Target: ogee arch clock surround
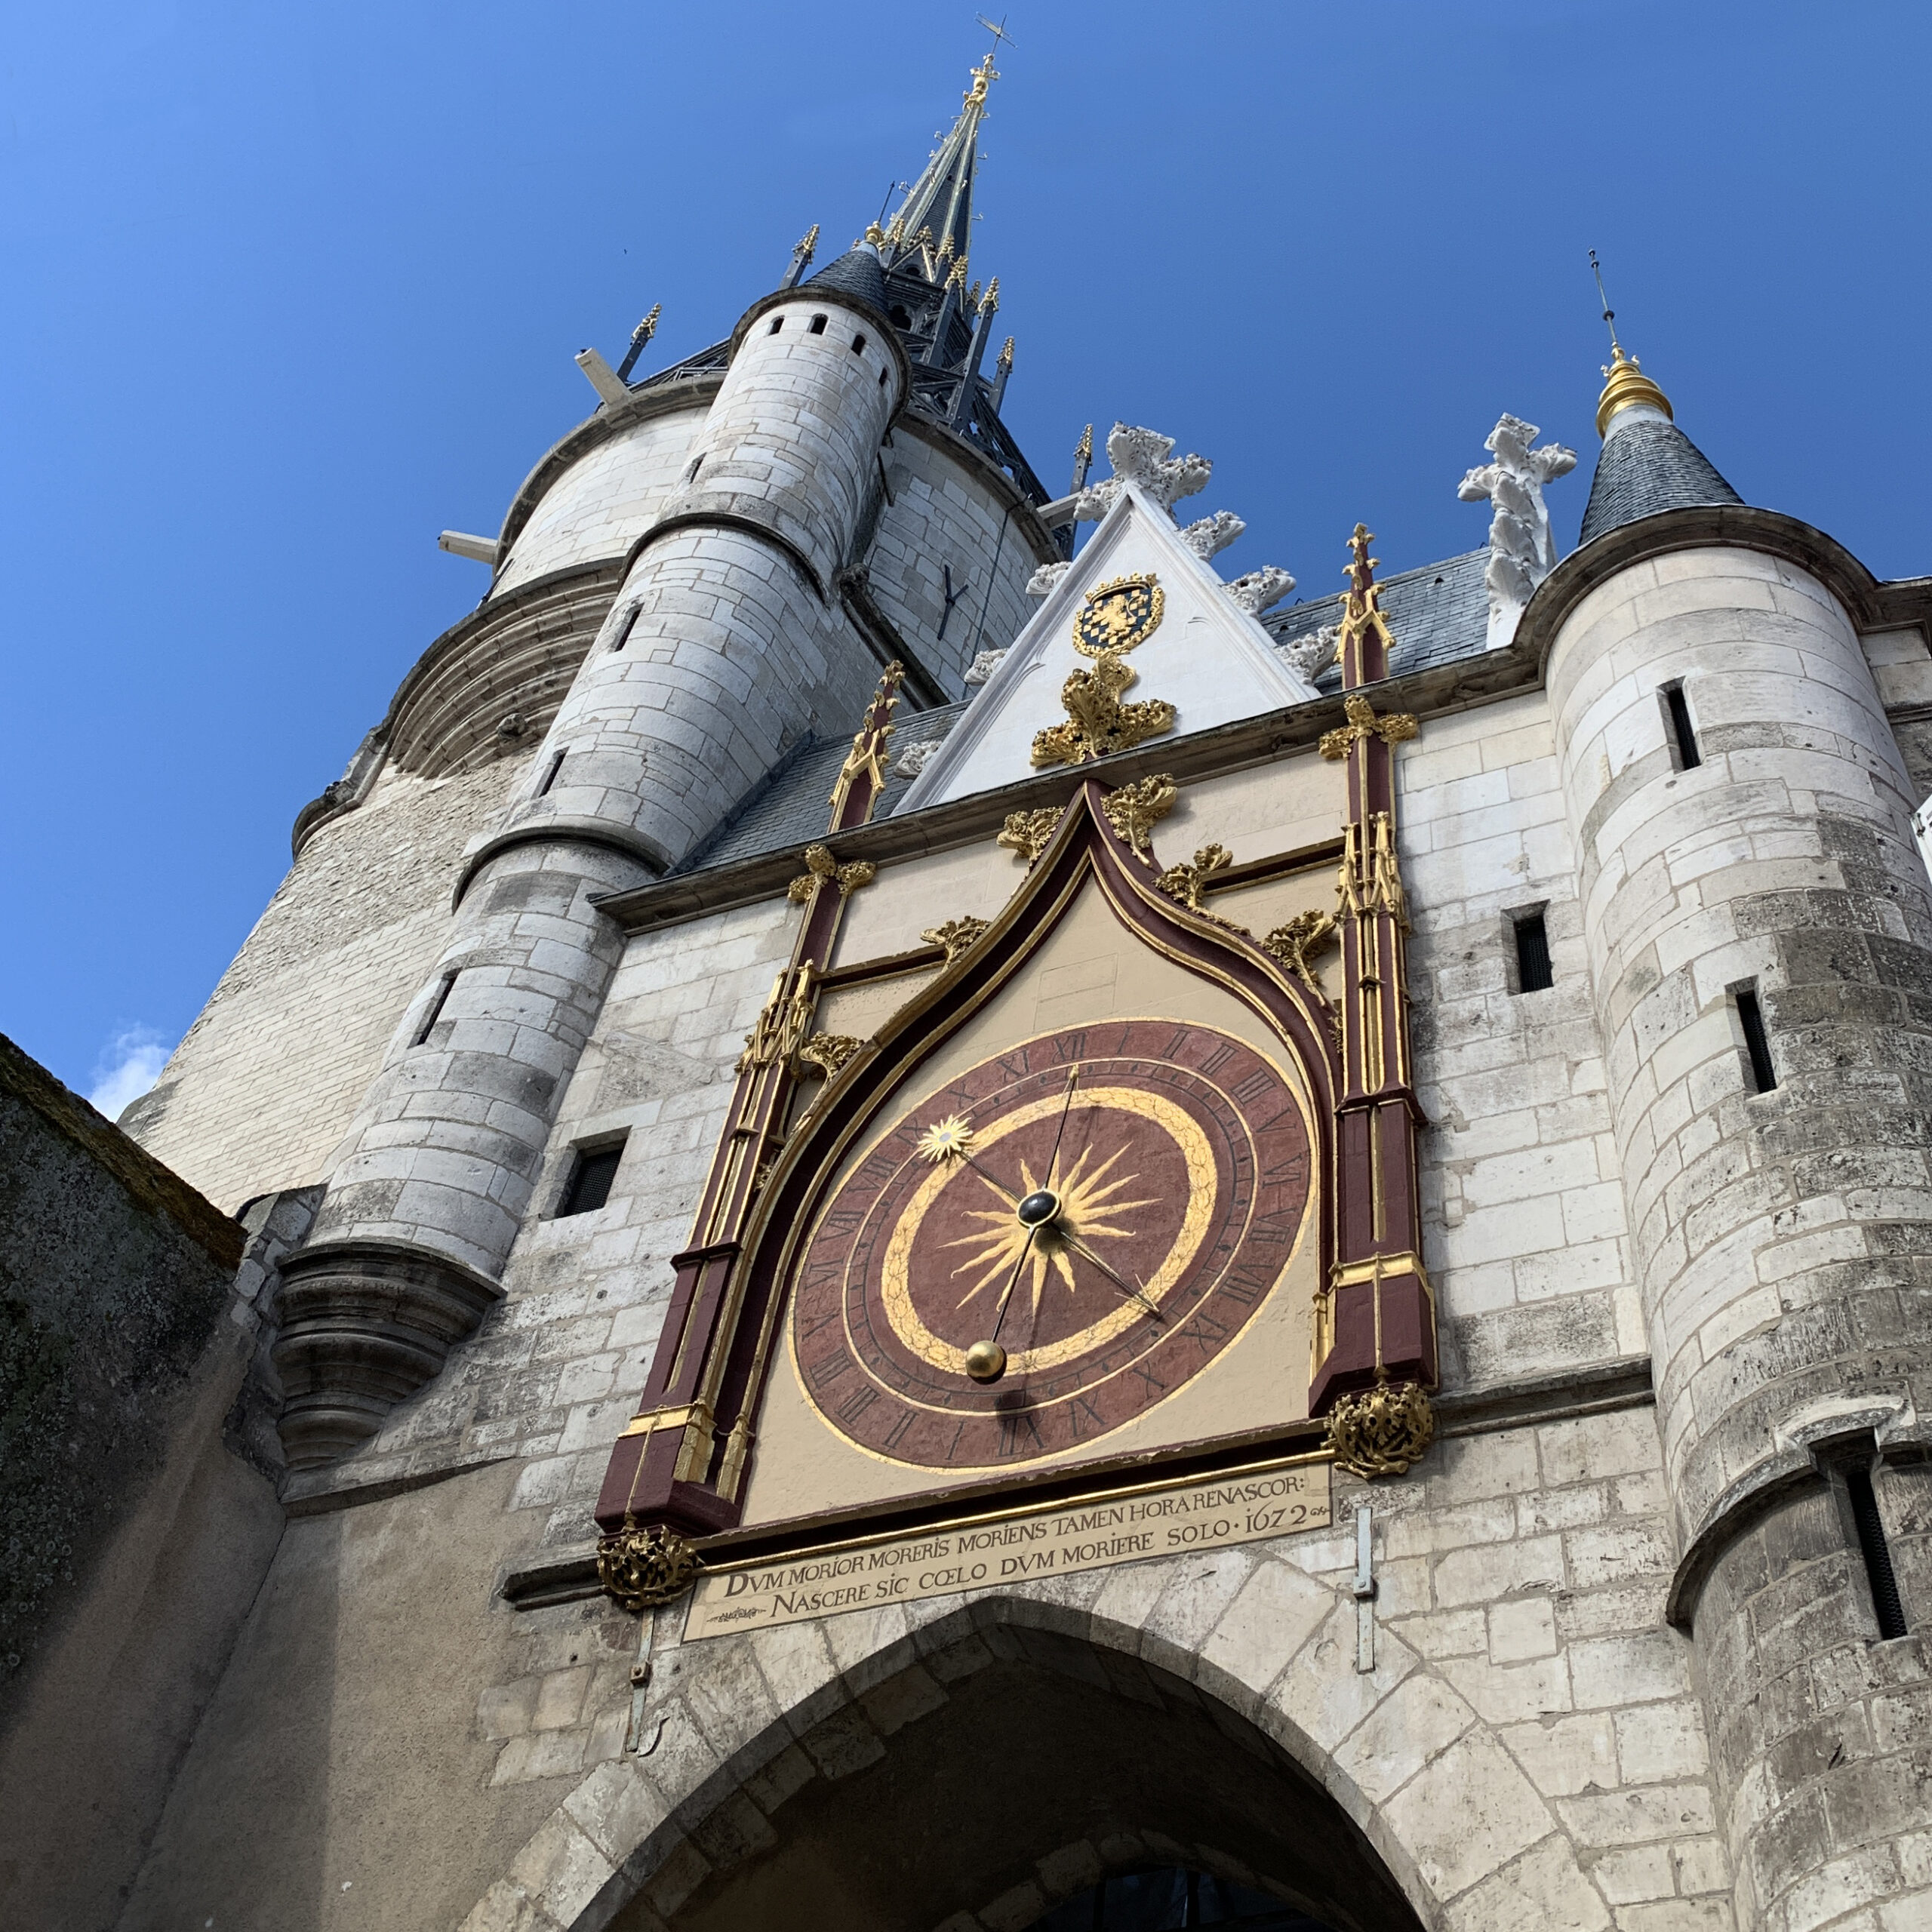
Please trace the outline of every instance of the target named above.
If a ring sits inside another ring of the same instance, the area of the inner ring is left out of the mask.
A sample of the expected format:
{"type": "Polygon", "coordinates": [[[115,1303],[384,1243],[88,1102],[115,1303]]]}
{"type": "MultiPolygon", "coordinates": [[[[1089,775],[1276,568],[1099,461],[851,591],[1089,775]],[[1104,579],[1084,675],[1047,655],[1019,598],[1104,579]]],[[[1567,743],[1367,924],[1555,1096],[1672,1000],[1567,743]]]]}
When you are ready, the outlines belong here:
{"type": "Polygon", "coordinates": [[[1238,1339],[1287,1268],[1311,1208],[1311,1136],[1301,1097],[1281,1071],[1248,1042],[1208,1024],[1128,1017],[1041,1034],[983,1060],[906,1108],[894,1131],[844,1178],[807,1237],[795,1272],[789,1335],[798,1382],[812,1407],[835,1433],[869,1455],[934,1470],[1012,1466],[1089,1445],[1188,1386],[1238,1339]],[[996,1380],[978,1380],[973,1357],[991,1342],[1005,1358],[996,1380]]]}

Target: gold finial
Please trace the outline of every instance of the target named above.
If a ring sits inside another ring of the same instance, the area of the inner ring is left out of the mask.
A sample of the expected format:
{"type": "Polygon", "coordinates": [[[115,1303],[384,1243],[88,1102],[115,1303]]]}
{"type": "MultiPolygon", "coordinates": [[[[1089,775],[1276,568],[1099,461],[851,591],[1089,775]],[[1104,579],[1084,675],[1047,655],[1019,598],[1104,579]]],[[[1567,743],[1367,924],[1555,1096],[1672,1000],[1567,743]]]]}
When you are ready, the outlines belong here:
{"type": "Polygon", "coordinates": [[[1666,396],[1654,381],[1641,373],[1639,361],[1623,349],[1614,328],[1615,315],[1605,294],[1598,255],[1593,248],[1588,252],[1613,348],[1613,363],[1601,368],[1606,383],[1598,399],[1595,423],[1601,438],[1605,435],[1610,420],[1624,408],[1641,405],[1660,409],[1666,418],[1674,421],[1674,413],[1666,396]]]}
{"type": "Polygon", "coordinates": [[[875,221],[868,226],[863,238],[863,242],[878,248],[885,245],[887,238],[884,232],[875,221]]]}
{"type": "Polygon", "coordinates": [[[1349,580],[1354,594],[1365,595],[1374,584],[1373,571],[1380,561],[1368,555],[1369,547],[1374,540],[1374,534],[1367,531],[1364,525],[1358,521],[1349,541],[1352,555],[1351,565],[1345,568],[1345,574],[1349,580]]]}
{"type": "Polygon", "coordinates": [[[955,242],[949,232],[942,240],[937,251],[935,259],[937,262],[943,263],[950,261],[955,252],[955,242]]]}
{"type": "Polygon", "coordinates": [[[1660,410],[1666,418],[1674,421],[1674,413],[1667,398],[1656,382],[1642,374],[1637,358],[1626,355],[1620,346],[1614,350],[1613,364],[1602,368],[1606,382],[1598,400],[1596,421],[1600,438],[1604,435],[1612,417],[1626,408],[1643,404],[1660,410]]]}
{"type": "Polygon", "coordinates": [[[820,232],[820,224],[814,223],[795,246],[793,253],[800,260],[801,265],[808,264],[814,257],[820,232]]]}
{"type": "Polygon", "coordinates": [[[1014,364],[1014,338],[1010,335],[1005,340],[996,360],[996,369],[1003,371],[1010,371],[1014,364]]]}
{"type": "Polygon", "coordinates": [[[980,284],[976,280],[971,285],[964,297],[964,306],[970,310],[977,310],[980,306],[982,292],[980,284]]]}
{"type": "Polygon", "coordinates": [[[961,255],[955,263],[948,278],[949,283],[958,286],[964,291],[968,277],[968,262],[966,256],[961,255]]]}
{"type": "Polygon", "coordinates": [[[648,343],[654,334],[662,311],[662,303],[654,303],[651,309],[641,320],[632,334],[632,342],[639,346],[648,343]]]}
{"type": "Polygon", "coordinates": [[[905,218],[903,210],[896,214],[888,232],[887,239],[896,248],[902,246],[904,240],[905,218]]]}
{"type": "Polygon", "coordinates": [[[962,106],[969,109],[983,106],[986,99],[989,83],[1001,77],[993,66],[993,54],[989,51],[980,66],[971,71],[971,86],[962,97],[962,106]]]}
{"type": "Polygon", "coordinates": [[[998,276],[994,276],[989,282],[983,296],[980,300],[977,306],[982,313],[989,315],[996,312],[998,307],[999,282],[998,276]]]}

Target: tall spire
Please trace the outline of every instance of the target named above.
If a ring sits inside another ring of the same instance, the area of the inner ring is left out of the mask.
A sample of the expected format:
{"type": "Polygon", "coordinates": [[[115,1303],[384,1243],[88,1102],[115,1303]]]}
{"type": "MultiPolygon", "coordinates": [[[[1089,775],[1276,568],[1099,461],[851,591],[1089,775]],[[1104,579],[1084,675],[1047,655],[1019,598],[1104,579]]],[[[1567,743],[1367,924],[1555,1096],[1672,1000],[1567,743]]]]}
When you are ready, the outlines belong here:
{"type": "Polygon", "coordinates": [[[977,135],[991,82],[999,78],[990,50],[979,66],[971,71],[961,112],[885,229],[885,241],[881,253],[885,266],[912,266],[924,254],[935,263],[964,260],[970,254],[977,135]]]}

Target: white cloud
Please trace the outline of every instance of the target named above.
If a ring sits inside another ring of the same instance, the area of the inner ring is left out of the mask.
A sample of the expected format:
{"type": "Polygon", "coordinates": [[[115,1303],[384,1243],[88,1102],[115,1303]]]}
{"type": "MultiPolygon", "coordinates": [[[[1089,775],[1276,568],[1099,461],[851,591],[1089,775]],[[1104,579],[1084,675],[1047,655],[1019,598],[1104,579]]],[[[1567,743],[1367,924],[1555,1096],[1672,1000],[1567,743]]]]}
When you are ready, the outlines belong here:
{"type": "Polygon", "coordinates": [[[117,1119],[124,1109],[152,1088],[171,1051],[155,1029],[138,1025],[115,1032],[95,1063],[93,1085],[86,1097],[94,1107],[111,1120],[117,1119]]]}

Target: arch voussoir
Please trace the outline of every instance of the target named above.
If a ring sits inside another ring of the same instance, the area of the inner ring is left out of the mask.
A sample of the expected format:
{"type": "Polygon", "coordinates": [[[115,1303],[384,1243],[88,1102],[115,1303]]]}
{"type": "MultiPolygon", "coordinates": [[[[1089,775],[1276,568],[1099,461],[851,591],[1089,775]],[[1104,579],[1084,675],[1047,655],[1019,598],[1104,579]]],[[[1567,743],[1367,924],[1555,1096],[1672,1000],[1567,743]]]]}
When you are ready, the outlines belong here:
{"type": "MultiPolygon", "coordinates": [[[[1262,1548],[1189,1562],[1185,1575],[1146,1564],[666,1648],[657,1660],[643,1730],[656,1746],[591,1770],[539,1829],[465,1921],[461,1932],[598,1932],[620,1920],[625,1932],[673,1926],[698,1889],[772,1850],[787,1829],[783,1807],[811,1788],[866,1774],[898,1748],[893,1740],[951,1703],[971,1709],[980,1675],[1017,1668],[1074,1681],[1078,1694],[1168,1711],[1191,1703],[1257,1765],[1289,1766],[1351,1823],[1421,1924],[1445,1932],[1513,1920],[1592,1931],[1610,1921],[1551,1807],[1478,1710],[1390,1630],[1378,1631],[1374,1670],[1354,1669],[1356,1607],[1350,1597],[1282,1555],[1262,1548]]],[[[1235,1876],[1247,1869],[1233,1847],[1168,1838],[1152,1818],[1041,1853],[1032,1876],[956,1912],[948,1932],[995,1927],[1149,1859],[1191,1860],[1235,1876]]]]}

